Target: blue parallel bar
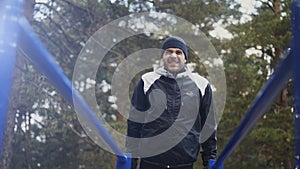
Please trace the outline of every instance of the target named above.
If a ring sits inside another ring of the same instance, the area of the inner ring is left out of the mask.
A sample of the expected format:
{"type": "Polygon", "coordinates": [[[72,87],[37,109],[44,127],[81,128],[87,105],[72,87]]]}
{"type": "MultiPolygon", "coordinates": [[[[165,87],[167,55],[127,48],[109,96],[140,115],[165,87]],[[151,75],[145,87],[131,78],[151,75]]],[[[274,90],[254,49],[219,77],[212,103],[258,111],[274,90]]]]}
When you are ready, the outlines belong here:
{"type": "Polygon", "coordinates": [[[218,167],[222,166],[225,160],[232,152],[242,140],[249,132],[255,124],[261,117],[274,100],[278,95],[288,80],[292,75],[292,66],[290,66],[292,63],[292,57],[291,52],[289,52],[280,63],[270,78],[262,89],[261,89],[252,105],[241,123],[238,127],[233,135],[217,159],[209,169],[222,169],[218,167]]]}
{"type": "Polygon", "coordinates": [[[295,158],[296,156],[295,168],[298,169],[300,168],[300,73],[299,69],[300,59],[300,47],[299,49],[300,43],[300,0],[296,0],[293,2],[292,11],[292,24],[293,38],[292,47],[293,57],[294,83],[294,87],[295,91],[294,96],[295,112],[294,110],[295,118],[295,158]]]}
{"type": "Polygon", "coordinates": [[[0,70],[0,157],[1,159],[3,148],[3,144],[7,118],[8,108],[9,101],[11,88],[13,80],[13,72],[15,64],[16,58],[16,50],[18,38],[18,32],[19,28],[17,20],[20,16],[22,8],[23,1],[19,0],[5,0],[0,2],[0,65],[1,63],[0,70]]]}
{"type": "MultiPolygon", "coordinates": [[[[212,158],[209,162],[209,168],[211,169],[213,165],[214,166],[216,162],[216,160],[212,160],[212,158]]],[[[215,166],[219,169],[224,169],[224,165],[222,164],[218,166],[215,166]]]]}
{"type": "MultiPolygon", "coordinates": [[[[39,71],[43,73],[54,86],[62,95],[65,99],[72,107],[76,107],[76,111],[78,116],[83,117],[90,124],[91,128],[95,129],[97,134],[98,134],[117,156],[120,162],[125,163],[128,161],[128,156],[123,153],[116,143],[97,118],[95,114],[91,110],[87,104],[80,95],[73,87],[70,81],[59,66],[55,62],[55,61],[35,33],[25,18],[21,18],[19,22],[21,28],[20,33],[20,46],[23,51],[32,62],[39,71]]],[[[127,166],[121,164],[118,166],[127,166]]]]}
{"type": "Polygon", "coordinates": [[[131,156],[130,154],[126,154],[123,156],[117,156],[116,169],[131,169],[131,156]]]}

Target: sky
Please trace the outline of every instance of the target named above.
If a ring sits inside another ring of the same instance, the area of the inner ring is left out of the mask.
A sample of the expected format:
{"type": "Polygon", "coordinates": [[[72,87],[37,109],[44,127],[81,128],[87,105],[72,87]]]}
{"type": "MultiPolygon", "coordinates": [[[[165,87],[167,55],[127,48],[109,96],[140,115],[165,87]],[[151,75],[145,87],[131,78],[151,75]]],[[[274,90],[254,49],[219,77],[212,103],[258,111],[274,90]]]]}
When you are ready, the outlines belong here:
{"type": "MultiPolygon", "coordinates": [[[[245,22],[250,20],[248,19],[251,19],[250,14],[252,14],[256,12],[255,7],[258,7],[260,4],[261,3],[256,0],[234,0],[242,5],[240,9],[243,14],[244,14],[242,17],[241,22],[245,22]]],[[[232,38],[232,35],[224,28],[225,26],[220,23],[217,23],[213,26],[215,26],[215,30],[209,33],[213,36],[216,37],[223,39],[225,38],[228,39],[232,38]]]]}

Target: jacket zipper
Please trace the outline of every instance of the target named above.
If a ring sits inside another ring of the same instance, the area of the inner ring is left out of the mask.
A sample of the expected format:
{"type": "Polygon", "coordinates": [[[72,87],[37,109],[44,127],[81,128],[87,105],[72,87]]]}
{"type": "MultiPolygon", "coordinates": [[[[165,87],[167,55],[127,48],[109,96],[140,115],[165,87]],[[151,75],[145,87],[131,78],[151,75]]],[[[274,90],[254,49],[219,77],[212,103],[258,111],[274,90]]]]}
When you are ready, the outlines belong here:
{"type": "Polygon", "coordinates": [[[174,84],[173,83],[174,88],[173,86],[174,92],[172,96],[172,113],[171,111],[172,122],[173,124],[175,117],[174,119],[175,114],[175,110],[176,106],[175,108],[176,100],[176,91],[177,89],[176,80],[174,84]]]}

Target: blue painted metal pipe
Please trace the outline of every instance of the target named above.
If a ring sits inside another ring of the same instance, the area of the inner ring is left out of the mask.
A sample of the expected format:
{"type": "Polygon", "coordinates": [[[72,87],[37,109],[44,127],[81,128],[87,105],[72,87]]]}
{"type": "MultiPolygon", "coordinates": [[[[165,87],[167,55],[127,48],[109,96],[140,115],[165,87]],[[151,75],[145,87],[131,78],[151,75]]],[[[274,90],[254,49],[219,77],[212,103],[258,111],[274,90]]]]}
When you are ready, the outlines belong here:
{"type": "Polygon", "coordinates": [[[295,168],[298,169],[300,168],[300,71],[299,67],[300,61],[300,47],[299,49],[300,43],[300,0],[296,0],[293,2],[292,11],[292,26],[293,38],[292,45],[293,59],[294,87],[295,91],[294,95],[295,111],[294,110],[295,118],[295,158],[296,156],[295,168]]]}
{"type": "Polygon", "coordinates": [[[100,122],[96,116],[91,110],[87,104],[82,98],[78,92],[74,89],[70,81],[59,66],[55,62],[55,61],[42,43],[34,32],[29,24],[25,18],[21,18],[19,22],[21,27],[20,40],[20,46],[27,56],[32,62],[39,71],[43,73],[54,86],[62,95],[71,106],[76,106],[76,113],[80,116],[87,120],[90,125],[93,129],[97,130],[96,132],[104,141],[111,149],[114,153],[121,156],[126,157],[113,139],[100,122]]]}
{"type": "Polygon", "coordinates": [[[215,161],[213,166],[210,166],[210,169],[219,169],[223,164],[225,160],[232,152],[236,147],[249,132],[255,124],[261,117],[274,100],[278,95],[288,80],[292,75],[292,56],[290,51],[281,62],[265,85],[258,94],[254,102],[247,113],[243,120],[223,150],[220,154],[216,161],[215,161]]]}
{"type": "Polygon", "coordinates": [[[16,1],[9,0],[5,0],[0,2],[0,17],[1,15],[0,22],[0,64],[1,62],[0,71],[0,158],[2,155],[2,151],[4,138],[4,134],[6,127],[7,114],[11,88],[13,80],[13,72],[15,64],[16,58],[16,50],[18,38],[18,31],[19,27],[17,21],[20,16],[22,8],[23,2],[22,0],[16,1]]]}
{"type": "Polygon", "coordinates": [[[117,156],[116,169],[131,169],[131,155],[129,154],[124,154],[124,156],[117,156]]]}

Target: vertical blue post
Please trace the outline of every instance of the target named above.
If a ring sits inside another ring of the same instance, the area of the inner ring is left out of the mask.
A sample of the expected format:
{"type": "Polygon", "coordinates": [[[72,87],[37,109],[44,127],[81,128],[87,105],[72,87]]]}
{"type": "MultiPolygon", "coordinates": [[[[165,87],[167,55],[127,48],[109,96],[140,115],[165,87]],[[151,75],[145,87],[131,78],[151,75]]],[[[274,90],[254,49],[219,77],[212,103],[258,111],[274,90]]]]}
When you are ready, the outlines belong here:
{"type": "MultiPolygon", "coordinates": [[[[216,164],[216,160],[212,160],[212,158],[209,162],[209,169],[212,169],[213,166],[214,168],[216,164]]],[[[224,169],[224,166],[225,165],[221,164],[217,166],[216,165],[217,169],[224,169]]]]}
{"type": "Polygon", "coordinates": [[[131,155],[129,154],[124,154],[124,156],[117,156],[116,169],[130,169],[131,167],[131,155]]]}
{"type": "Polygon", "coordinates": [[[300,168],[300,71],[299,67],[300,63],[300,47],[299,49],[300,43],[300,0],[296,0],[293,2],[292,13],[292,22],[293,40],[292,44],[293,58],[294,81],[294,87],[295,91],[294,95],[295,109],[295,152],[296,161],[295,168],[298,169],[300,168]]]}
{"type": "Polygon", "coordinates": [[[18,23],[17,21],[20,16],[21,12],[22,2],[21,0],[5,0],[0,3],[0,61],[0,65],[1,63],[0,70],[0,157],[2,156],[3,144],[5,128],[6,128],[6,123],[8,107],[12,82],[13,72],[15,64],[16,58],[16,51],[18,35],[18,23]]]}

